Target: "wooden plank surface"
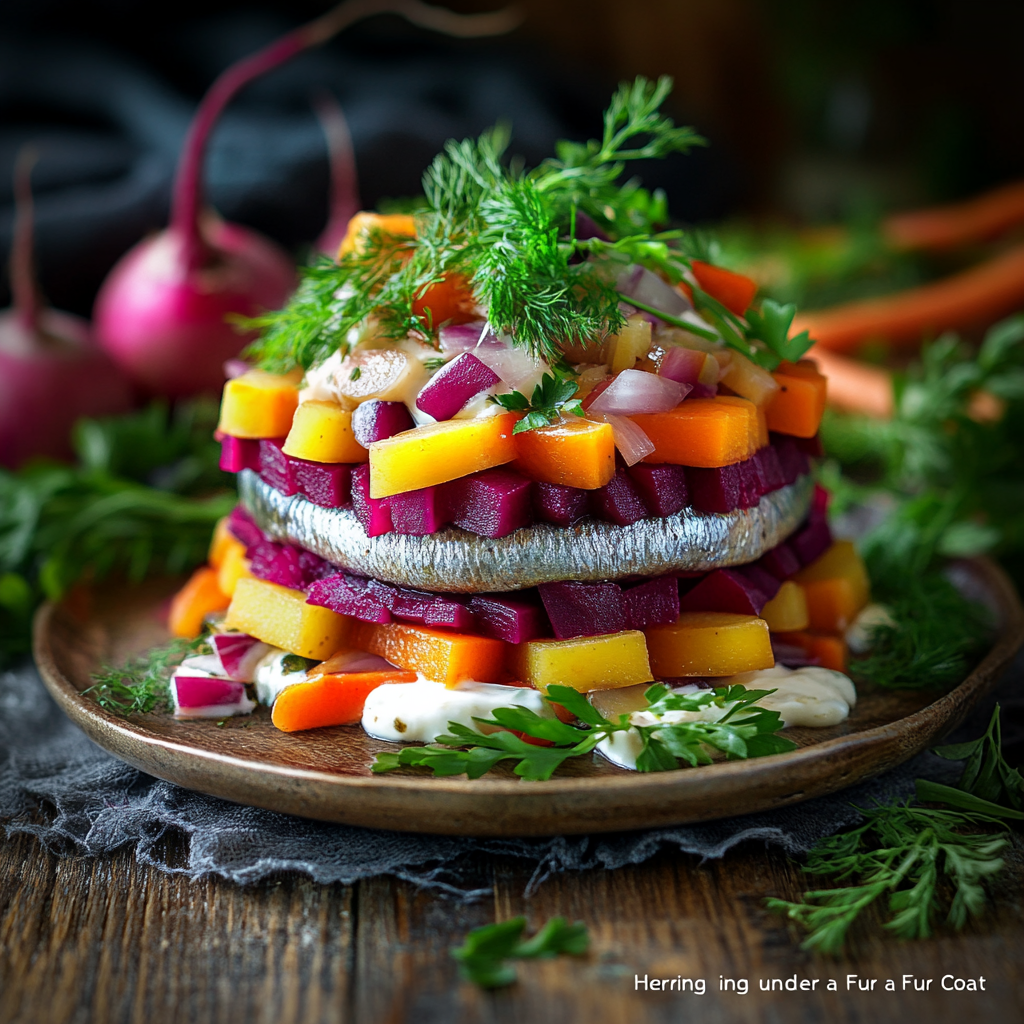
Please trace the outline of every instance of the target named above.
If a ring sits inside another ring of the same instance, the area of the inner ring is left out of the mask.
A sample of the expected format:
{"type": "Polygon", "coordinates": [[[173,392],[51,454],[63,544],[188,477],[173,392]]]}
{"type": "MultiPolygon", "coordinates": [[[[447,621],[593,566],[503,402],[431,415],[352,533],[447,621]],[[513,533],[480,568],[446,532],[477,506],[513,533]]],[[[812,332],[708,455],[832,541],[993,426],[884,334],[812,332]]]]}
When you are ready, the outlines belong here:
{"type": "Polygon", "coordinates": [[[1011,1024],[1024,1018],[1024,921],[1021,910],[1022,867],[1019,849],[992,913],[963,933],[905,945],[870,931],[859,936],[848,957],[829,959],[802,953],[786,920],[763,911],[765,895],[796,896],[805,881],[786,857],[753,844],[705,866],[690,856],[664,853],[645,864],[618,870],[555,876],[524,899],[531,866],[507,859],[479,859],[470,868],[494,896],[470,906],[439,897],[392,878],[373,879],[351,886],[317,884],[293,874],[243,888],[214,878],[195,882],[138,864],[128,851],[104,859],[53,856],[30,837],[17,836],[0,847],[0,1023],[63,1024],[182,1021],[257,1024],[493,1022],[497,1024],[643,1024],[698,1019],[704,1024],[771,1021],[894,1022],[916,1017],[937,1024],[983,1019],[1011,1024]],[[519,984],[493,994],[460,981],[448,951],[472,927],[523,912],[534,926],[556,913],[587,922],[593,941],[589,956],[522,964],[519,984]],[[704,979],[706,994],[636,990],[636,977],[704,979]],[[942,992],[939,979],[945,974],[986,979],[986,992],[942,992]],[[760,982],[794,977],[819,982],[814,992],[759,991],[760,982]],[[749,980],[748,995],[719,991],[720,977],[749,980]],[[933,981],[928,992],[902,991],[904,973],[933,981]],[[877,980],[874,991],[847,990],[848,975],[877,980]],[[829,978],[838,980],[839,993],[823,991],[829,978]],[[883,990],[890,977],[898,991],[883,990]]]}

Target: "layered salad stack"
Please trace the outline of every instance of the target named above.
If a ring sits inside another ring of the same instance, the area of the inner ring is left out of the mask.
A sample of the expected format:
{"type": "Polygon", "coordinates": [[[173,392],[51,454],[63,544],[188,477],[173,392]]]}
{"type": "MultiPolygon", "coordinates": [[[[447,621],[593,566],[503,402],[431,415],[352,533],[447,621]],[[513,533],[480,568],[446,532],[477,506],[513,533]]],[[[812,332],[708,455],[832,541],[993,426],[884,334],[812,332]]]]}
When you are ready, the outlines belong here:
{"type": "Polygon", "coordinates": [[[522,706],[553,716],[559,705],[543,699],[552,686],[584,693],[603,714],[643,714],[654,680],[688,693],[735,682],[769,686],[787,724],[834,724],[855,700],[845,671],[845,634],[869,601],[866,573],[852,546],[829,535],[825,494],[809,479],[827,383],[805,354],[811,339],[788,334],[795,309],[757,300],[755,282],[714,264],[714,249],[700,234],[667,229],[664,197],[620,180],[628,161],[682,151],[702,141],[659,112],[669,83],[639,80],[614,96],[600,141],[560,144],[557,157],[528,172],[502,156],[509,139],[501,128],[446,148],[425,175],[425,198],[402,213],[356,215],[337,257],[312,266],[288,308],[261,320],[262,337],[224,388],[220,426],[224,468],[239,474],[241,505],[216,531],[210,559],[175,598],[170,625],[181,636],[195,635],[214,617],[208,653],[186,660],[173,680],[180,717],[250,712],[255,698],[273,706],[273,722],[286,731],[359,723],[379,739],[430,741],[453,720],[471,724],[497,707],[522,706]]]}

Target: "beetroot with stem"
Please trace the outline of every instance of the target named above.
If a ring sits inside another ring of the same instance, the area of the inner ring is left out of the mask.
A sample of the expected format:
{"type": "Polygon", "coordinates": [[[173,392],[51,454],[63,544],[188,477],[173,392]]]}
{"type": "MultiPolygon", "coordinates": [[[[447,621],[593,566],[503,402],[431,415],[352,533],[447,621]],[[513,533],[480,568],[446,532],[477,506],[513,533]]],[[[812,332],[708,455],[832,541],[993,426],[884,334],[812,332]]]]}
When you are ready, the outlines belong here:
{"type": "Polygon", "coordinates": [[[673,576],[664,576],[645,581],[637,585],[624,588],[622,595],[628,629],[642,630],[650,626],[674,624],[678,620],[680,613],[679,581],[673,576]]]}
{"type": "Polygon", "coordinates": [[[362,621],[380,624],[388,624],[393,620],[390,612],[370,590],[366,579],[341,572],[319,578],[311,584],[307,596],[307,604],[325,607],[338,613],[351,616],[362,621]]]}
{"type": "Polygon", "coordinates": [[[630,525],[648,516],[649,511],[632,480],[625,469],[618,468],[608,484],[591,492],[591,511],[595,516],[619,526],[630,525]]]}
{"type": "Polygon", "coordinates": [[[328,508],[341,508],[351,503],[351,466],[347,464],[332,464],[320,463],[288,456],[289,462],[298,492],[315,504],[328,508]]]}
{"type": "Polygon", "coordinates": [[[69,314],[45,308],[38,290],[33,267],[33,209],[30,174],[37,155],[27,146],[19,152],[15,168],[15,218],[10,263],[12,308],[0,313],[0,466],[15,468],[31,456],[71,457],[71,428],[78,417],[108,415],[126,411],[131,405],[130,387],[119,369],[94,342],[88,322],[69,314]]]}
{"type": "Polygon", "coordinates": [[[397,494],[388,498],[391,520],[394,531],[401,534],[420,536],[432,534],[443,528],[450,520],[446,498],[443,489],[437,485],[421,489],[397,494]]]}
{"type": "Polygon", "coordinates": [[[680,607],[683,612],[712,611],[735,613],[745,615],[759,616],[768,599],[751,581],[735,569],[720,569],[710,573],[681,598],[680,607]]]}
{"type": "Polygon", "coordinates": [[[559,526],[567,527],[572,525],[587,515],[589,510],[589,492],[578,488],[542,482],[536,482],[534,489],[534,509],[538,519],[559,526]]]}
{"type": "Polygon", "coordinates": [[[441,367],[419,393],[416,400],[416,407],[439,421],[450,419],[471,399],[500,382],[499,375],[470,352],[465,352],[441,367]]]}
{"type": "Polygon", "coordinates": [[[459,15],[412,0],[348,0],[223,71],[201,101],[183,147],[174,188],[170,227],[139,243],[120,260],[102,286],[95,309],[97,335],[104,348],[142,388],[172,397],[220,389],[223,360],[237,354],[247,339],[225,320],[230,315],[248,317],[282,306],[295,286],[292,260],[273,243],[250,230],[224,222],[202,208],[201,171],[209,137],[223,110],[247,84],[302,52],[325,43],[348,25],[371,15],[393,12],[420,26],[455,35],[486,35],[507,31],[516,24],[516,14],[504,11],[480,15],[459,15]]]}
{"type": "Polygon", "coordinates": [[[655,516],[665,517],[677,514],[689,503],[684,467],[667,464],[651,465],[641,463],[630,467],[627,471],[643,502],[655,516]]]}
{"type": "Polygon", "coordinates": [[[221,435],[221,454],[219,464],[220,469],[227,472],[237,473],[245,469],[259,472],[259,442],[254,439],[239,438],[228,435],[221,435]]]}
{"type": "Polygon", "coordinates": [[[353,508],[368,537],[374,537],[393,532],[389,498],[375,499],[370,497],[369,464],[362,464],[354,468],[351,475],[351,497],[353,508]]]}
{"type": "Polygon", "coordinates": [[[584,583],[573,580],[541,584],[538,589],[556,639],[569,639],[574,637],[600,635],[619,632],[627,628],[627,622],[621,587],[615,583],[584,583]]]}
{"type": "Polygon", "coordinates": [[[503,468],[492,468],[452,481],[446,490],[451,522],[465,530],[484,537],[497,538],[505,536],[533,522],[532,490],[533,482],[519,473],[503,468]]]}
{"type": "Polygon", "coordinates": [[[260,439],[259,444],[259,467],[260,475],[264,481],[284,495],[289,496],[294,495],[298,490],[292,465],[283,450],[284,438],[277,439],[260,439]]]}
{"type": "Polygon", "coordinates": [[[470,599],[469,608],[475,619],[476,630],[484,636],[517,644],[541,638],[550,635],[550,625],[546,615],[532,590],[529,597],[523,592],[515,594],[476,594],[470,599]]]}
{"type": "Polygon", "coordinates": [[[373,399],[361,403],[352,414],[351,424],[356,441],[367,449],[374,442],[382,440],[414,427],[414,422],[407,408],[403,402],[373,399]]]}
{"type": "Polygon", "coordinates": [[[735,465],[709,469],[701,468],[687,468],[686,475],[688,490],[693,507],[699,511],[725,513],[740,507],[741,501],[741,485],[740,472],[735,465]]]}

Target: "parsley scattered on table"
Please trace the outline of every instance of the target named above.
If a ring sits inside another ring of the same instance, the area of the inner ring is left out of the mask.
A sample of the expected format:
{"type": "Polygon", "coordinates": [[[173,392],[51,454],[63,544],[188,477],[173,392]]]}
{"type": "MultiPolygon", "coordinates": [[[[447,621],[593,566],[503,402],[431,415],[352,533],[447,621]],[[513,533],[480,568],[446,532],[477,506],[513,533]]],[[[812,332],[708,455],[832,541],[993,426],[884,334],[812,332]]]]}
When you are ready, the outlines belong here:
{"type": "Polygon", "coordinates": [[[517,959],[549,958],[562,954],[580,956],[586,953],[590,943],[586,927],[581,921],[570,925],[563,917],[553,917],[530,939],[522,939],[527,920],[521,916],[505,921],[476,928],[468,933],[462,946],[452,949],[451,955],[458,963],[462,977],[484,988],[496,988],[512,984],[516,979],[516,969],[506,961],[517,959]]]}
{"type": "Polygon", "coordinates": [[[687,694],[677,693],[660,684],[654,684],[645,693],[650,706],[644,710],[657,719],[673,711],[701,711],[714,704],[726,711],[718,721],[656,722],[650,725],[630,726],[629,715],[621,715],[615,723],[603,717],[580,692],[564,686],[550,686],[544,700],[561,705],[586,725],[582,729],[553,718],[543,717],[524,707],[494,709],[492,718],[474,720],[497,731],[485,734],[456,722],[449,722],[449,733],[437,737],[432,745],[403,747],[400,751],[378,754],[371,768],[376,774],[410,766],[427,767],[436,776],[466,775],[475,780],[502,761],[514,761],[514,774],[531,781],[547,780],[566,760],[591,753],[603,739],[635,728],[643,744],[635,763],[640,771],[675,770],[682,762],[691,766],[713,763],[711,751],[723,753],[730,759],[742,759],[795,750],[796,744],[776,734],[784,726],[778,713],[751,706],[774,691],[731,686],[687,694]],[[544,746],[531,743],[517,734],[550,743],[544,746]]]}

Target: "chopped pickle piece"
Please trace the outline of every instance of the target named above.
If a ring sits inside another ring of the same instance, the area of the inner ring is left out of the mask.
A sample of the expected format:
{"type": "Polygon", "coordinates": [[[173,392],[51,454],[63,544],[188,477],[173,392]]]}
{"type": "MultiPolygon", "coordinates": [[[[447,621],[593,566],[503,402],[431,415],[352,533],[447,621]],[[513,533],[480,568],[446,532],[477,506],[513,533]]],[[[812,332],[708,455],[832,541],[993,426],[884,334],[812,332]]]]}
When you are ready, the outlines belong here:
{"type": "Polygon", "coordinates": [[[305,593],[262,580],[243,577],[238,580],[225,620],[225,627],[247,633],[269,644],[301,656],[321,661],[333,654],[346,640],[352,620],[326,608],[307,604],[305,593]]]}
{"type": "Polygon", "coordinates": [[[790,580],[783,582],[775,596],[764,605],[760,616],[766,621],[771,632],[792,632],[806,629],[809,623],[808,607],[804,590],[800,585],[790,580]]]}
{"type": "Polygon", "coordinates": [[[284,454],[319,463],[365,463],[369,457],[369,451],[356,441],[352,426],[352,412],[333,402],[313,400],[301,403],[296,410],[291,427],[283,447],[284,454]]]}
{"type": "Polygon", "coordinates": [[[370,497],[379,498],[436,485],[512,461],[516,455],[512,431],[518,416],[512,412],[499,415],[475,419],[449,420],[412,429],[373,443],[370,447],[370,497]]]}
{"type": "Polygon", "coordinates": [[[742,461],[752,456],[756,450],[757,426],[754,406],[748,400],[725,396],[705,399],[687,399],[674,409],[664,413],[640,414],[630,417],[647,435],[655,445],[655,452],[642,460],[649,463],[667,463],[704,468],[716,468],[742,461]]]}
{"type": "Polygon", "coordinates": [[[229,381],[224,385],[218,430],[237,438],[278,438],[288,434],[298,402],[298,382],[302,372],[283,375],[272,374],[259,370],[251,370],[229,381]]]}
{"type": "Polygon", "coordinates": [[[650,627],[645,631],[653,670],[658,678],[695,676],[710,677],[727,676],[743,672],[773,667],[774,661],[767,622],[760,618],[725,612],[685,612],[675,624],[650,627]]]}
{"type": "Polygon", "coordinates": [[[515,435],[515,450],[518,464],[526,475],[544,483],[593,490],[607,485],[615,474],[615,450],[613,429],[609,424],[576,417],[568,417],[561,422],[515,435]]]}
{"type": "Polygon", "coordinates": [[[868,602],[870,595],[870,584],[865,566],[851,541],[837,541],[821,556],[794,576],[793,580],[804,588],[807,602],[810,628],[815,631],[838,633],[845,631],[868,602]]]}
{"type": "Polygon", "coordinates": [[[519,678],[545,693],[549,685],[564,685],[582,692],[633,686],[638,683],[648,683],[653,680],[644,635],[638,631],[623,631],[617,633],[563,640],[549,640],[531,641],[517,646],[513,670],[519,678]]]}

